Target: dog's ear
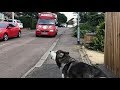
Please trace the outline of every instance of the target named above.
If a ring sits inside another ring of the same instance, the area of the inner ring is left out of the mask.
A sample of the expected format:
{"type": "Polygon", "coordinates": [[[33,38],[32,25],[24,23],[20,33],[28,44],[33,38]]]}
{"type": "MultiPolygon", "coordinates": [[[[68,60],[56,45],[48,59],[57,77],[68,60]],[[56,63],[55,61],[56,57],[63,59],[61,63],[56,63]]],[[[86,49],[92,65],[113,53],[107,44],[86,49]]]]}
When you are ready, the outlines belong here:
{"type": "Polygon", "coordinates": [[[69,52],[65,52],[65,54],[69,54],[69,52]]]}

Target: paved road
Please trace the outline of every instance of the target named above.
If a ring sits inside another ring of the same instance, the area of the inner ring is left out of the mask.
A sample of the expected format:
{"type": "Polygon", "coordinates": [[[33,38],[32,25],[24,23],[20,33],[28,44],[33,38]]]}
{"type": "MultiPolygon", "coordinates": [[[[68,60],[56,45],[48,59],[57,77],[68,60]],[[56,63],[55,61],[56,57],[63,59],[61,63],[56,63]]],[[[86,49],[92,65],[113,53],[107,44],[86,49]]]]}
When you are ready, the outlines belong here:
{"type": "Polygon", "coordinates": [[[57,38],[61,37],[59,36],[68,28],[60,28],[57,36],[55,37],[35,37],[35,31],[33,30],[23,30],[22,32],[22,36],[21,38],[17,38],[11,39],[5,42],[6,41],[0,41],[0,78],[19,78],[24,74],[32,67],[36,64],[45,52],[47,51],[57,38]]]}
{"type": "MultiPolygon", "coordinates": [[[[36,67],[25,77],[28,78],[62,78],[61,75],[62,74],[60,70],[58,68],[54,60],[51,59],[49,55],[46,61],[45,59],[45,61],[41,67],[36,67]]],[[[54,48],[53,50],[61,50],[68,51],[71,57],[75,58],[76,60],[80,60],[79,49],[78,45],[76,45],[77,43],[76,38],[72,37],[73,30],[71,29],[67,29],[60,38],[57,44],[54,48]]]]}

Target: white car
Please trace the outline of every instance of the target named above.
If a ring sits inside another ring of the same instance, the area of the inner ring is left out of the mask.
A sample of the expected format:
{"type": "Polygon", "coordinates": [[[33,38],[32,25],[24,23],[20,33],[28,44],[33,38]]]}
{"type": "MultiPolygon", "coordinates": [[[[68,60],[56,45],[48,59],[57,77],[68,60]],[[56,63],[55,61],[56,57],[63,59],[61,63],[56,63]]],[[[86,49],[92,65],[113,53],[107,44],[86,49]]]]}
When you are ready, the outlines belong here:
{"type": "MultiPolygon", "coordinates": [[[[20,29],[21,28],[22,30],[23,26],[23,23],[20,22],[22,21],[14,19],[14,23],[17,23],[20,29]]],[[[9,19],[5,21],[12,22],[12,19],[9,19]]]]}

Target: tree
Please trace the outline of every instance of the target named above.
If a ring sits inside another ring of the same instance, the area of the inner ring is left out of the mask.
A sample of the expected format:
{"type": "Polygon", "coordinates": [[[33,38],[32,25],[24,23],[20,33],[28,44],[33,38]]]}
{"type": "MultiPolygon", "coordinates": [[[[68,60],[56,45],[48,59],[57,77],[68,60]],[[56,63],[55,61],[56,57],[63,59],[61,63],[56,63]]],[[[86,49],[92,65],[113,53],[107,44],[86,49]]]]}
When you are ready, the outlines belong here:
{"type": "MultiPolygon", "coordinates": [[[[102,11],[99,15],[99,12],[80,12],[79,14],[81,21],[80,19],[80,23],[88,23],[92,26],[96,26],[100,23],[104,21],[104,13],[102,11]]],[[[76,13],[77,13],[77,12],[76,11],[76,13]]]]}
{"type": "Polygon", "coordinates": [[[19,16],[18,20],[19,18],[22,22],[25,28],[28,28],[35,29],[38,17],[38,12],[14,12],[19,16]]]}
{"type": "Polygon", "coordinates": [[[95,27],[100,24],[100,23],[104,21],[104,14],[98,14],[98,12],[89,12],[88,15],[88,22],[91,26],[95,27]]]}
{"type": "Polygon", "coordinates": [[[58,13],[57,14],[58,19],[57,17],[58,21],[59,24],[66,23],[67,22],[67,18],[64,14],[58,13]]]}
{"type": "Polygon", "coordinates": [[[38,16],[38,12],[16,12],[17,15],[22,16],[29,16],[34,18],[38,16]]]}
{"type": "Polygon", "coordinates": [[[88,21],[88,16],[87,12],[80,12],[79,15],[81,20],[80,23],[84,23],[88,21]]]}
{"type": "Polygon", "coordinates": [[[100,24],[100,23],[104,21],[104,13],[98,14],[100,12],[80,12],[80,19],[82,20],[79,22],[84,24],[82,25],[87,24],[86,27],[87,25],[91,27],[87,29],[91,32],[95,32],[96,30],[96,26],[100,24]]]}

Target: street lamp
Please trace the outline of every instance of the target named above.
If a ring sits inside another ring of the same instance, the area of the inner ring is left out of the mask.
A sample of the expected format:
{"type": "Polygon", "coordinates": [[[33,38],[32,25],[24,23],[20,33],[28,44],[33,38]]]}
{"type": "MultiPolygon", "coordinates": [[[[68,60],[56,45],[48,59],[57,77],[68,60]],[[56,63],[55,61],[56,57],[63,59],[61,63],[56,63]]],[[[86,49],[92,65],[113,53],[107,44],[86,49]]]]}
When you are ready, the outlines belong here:
{"type": "Polygon", "coordinates": [[[78,24],[77,37],[77,44],[80,44],[80,32],[79,23],[80,19],[79,12],[78,13],[78,24]]]}
{"type": "Polygon", "coordinates": [[[14,12],[12,12],[12,21],[14,24],[14,12]]]}

